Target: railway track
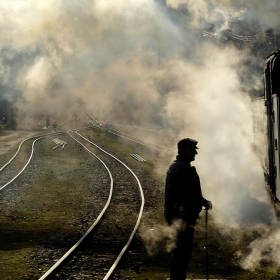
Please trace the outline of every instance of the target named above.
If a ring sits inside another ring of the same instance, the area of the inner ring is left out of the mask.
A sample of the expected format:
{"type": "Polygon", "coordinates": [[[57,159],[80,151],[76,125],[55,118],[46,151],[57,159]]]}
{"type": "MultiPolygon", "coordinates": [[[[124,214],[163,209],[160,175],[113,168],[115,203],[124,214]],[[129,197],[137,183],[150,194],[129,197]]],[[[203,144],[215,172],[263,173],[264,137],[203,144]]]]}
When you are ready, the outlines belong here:
{"type": "Polygon", "coordinates": [[[25,139],[21,141],[15,154],[4,164],[0,168],[0,191],[1,191],[15,181],[24,171],[30,163],[33,156],[35,144],[38,141],[46,137],[54,135],[58,135],[62,133],[48,133],[50,134],[45,134],[37,136],[33,136],[25,139]]]}
{"type": "MultiPolygon", "coordinates": [[[[63,276],[67,277],[74,274],[80,274],[77,270],[77,262],[80,263],[79,267],[85,267],[94,266],[94,261],[100,259],[100,253],[107,255],[107,259],[110,254],[112,260],[115,259],[112,263],[108,263],[108,270],[102,279],[109,279],[112,275],[131,242],[140,223],[143,211],[144,203],[144,196],[140,181],[131,169],[124,163],[94,143],[90,141],[84,136],[82,136],[78,131],[74,137],[72,132],[68,132],[69,136],[85,149],[88,152],[99,160],[106,169],[110,178],[110,191],[108,195],[108,199],[103,209],[94,222],[81,239],[56,262],[39,280],[52,279],[54,273],[59,270],[57,277],[64,280],[63,276]],[[71,265],[73,262],[72,254],[77,251],[84,240],[91,234],[95,230],[94,236],[90,241],[97,247],[96,251],[90,250],[91,254],[90,258],[83,253],[79,259],[75,259],[75,264],[71,265]],[[96,243],[100,242],[105,232],[110,232],[112,227],[116,227],[121,236],[114,235],[113,238],[119,239],[115,245],[109,244],[102,246],[102,253],[96,243]],[[140,210],[137,217],[130,209],[135,209],[135,204],[140,210]],[[94,154],[86,145],[88,143],[95,148],[94,154]],[[119,221],[123,215],[131,217],[125,221],[119,221]],[[104,225],[103,219],[107,208],[108,212],[104,225]],[[123,236],[127,236],[127,242],[123,241],[123,236]],[[68,264],[61,268],[67,260],[68,264]],[[112,202],[113,187],[114,189],[114,196],[112,202]],[[101,157],[105,159],[107,163],[105,164],[101,157]],[[141,204],[139,202],[139,194],[140,192],[141,204]],[[136,186],[131,183],[134,179],[136,186]],[[138,184],[139,193],[136,192],[138,184]],[[99,228],[96,230],[97,224],[99,228]],[[77,137],[82,138],[77,140],[77,137]],[[96,155],[97,152],[101,155],[96,155]],[[135,224],[133,221],[135,218],[135,224]]],[[[89,272],[83,271],[82,276],[89,272]]]]}
{"type": "Polygon", "coordinates": [[[101,123],[94,118],[88,111],[84,111],[84,116],[91,124],[105,130],[109,133],[130,141],[143,146],[153,151],[160,152],[173,155],[177,152],[176,149],[171,148],[167,145],[171,145],[169,143],[166,145],[155,143],[156,140],[162,141],[165,138],[170,139],[174,138],[176,142],[179,136],[179,135],[173,132],[165,132],[158,130],[152,129],[147,127],[143,127],[127,126],[118,124],[108,123],[101,123]],[[151,134],[156,135],[154,142],[142,138],[137,135],[135,136],[114,128],[118,128],[120,127],[124,129],[130,128],[128,130],[140,130],[143,135],[143,131],[151,134]]]}
{"type": "MultiPolygon", "coordinates": [[[[58,138],[51,139],[56,145],[53,150],[64,146],[69,141],[76,141],[80,147],[92,157],[99,160],[100,164],[108,173],[108,178],[110,178],[110,189],[107,187],[108,198],[102,209],[98,213],[94,213],[95,218],[93,219],[89,228],[84,225],[80,228],[79,233],[84,232],[81,238],[77,239],[77,235],[71,241],[74,245],[67,248],[59,249],[54,253],[53,247],[51,250],[44,249],[46,262],[40,270],[45,271],[39,280],[48,279],[67,279],[73,275],[80,275],[78,279],[87,279],[86,275],[93,275],[97,279],[109,279],[115,271],[118,264],[128,248],[139,226],[144,206],[144,196],[140,181],[132,170],[123,162],[99,146],[82,135],[82,131],[68,131],[67,140],[59,142],[58,138]],[[119,237],[113,237],[108,234],[114,226],[114,233],[118,232],[119,237]],[[80,250],[80,246],[86,246],[86,249],[80,250]],[[116,240],[115,244],[112,248],[112,240],[116,240]],[[113,187],[114,185],[114,196],[112,201],[113,187]],[[100,272],[100,265],[104,271],[100,272]],[[106,220],[104,217],[106,211],[106,220]],[[76,237],[75,243],[73,242],[76,237]]],[[[55,137],[60,134],[66,134],[61,132],[24,139],[21,143],[16,153],[7,164],[1,167],[0,171],[7,170],[16,162],[15,158],[18,158],[23,145],[32,142],[29,159],[26,156],[25,164],[15,176],[8,182],[1,186],[1,190],[7,187],[11,184],[23,173],[30,163],[34,154],[35,144],[46,141],[49,136],[55,137]]],[[[161,145],[150,143],[144,143],[141,139],[113,129],[107,130],[107,132],[114,135],[127,138],[132,141],[150,148],[167,152],[173,150],[161,145]]],[[[85,118],[92,124],[91,128],[102,129],[102,124],[95,119],[86,111],[85,118]]],[[[139,156],[131,153],[131,157],[142,162],[146,161],[139,156]]],[[[39,260],[44,254],[39,253],[39,260]]],[[[86,218],[88,226],[90,220],[86,218]]],[[[66,242],[68,247],[70,242],[66,242]]]]}
{"type": "MultiPolygon", "coordinates": [[[[87,279],[84,275],[95,275],[96,279],[109,279],[114,272],[118,264],[131,242],[139,225],[144,205],[144,197],[140,182],[138,178],[127,165],[90,141],[84,136],[79,133],[75,133],[75,138],[72,132],[67,132],[73,142],[74,138],[87,152],[96,158],[102,163],[103,169],[107,169],[111,182],[111,186],[106,205],[87,231],[78,242],[67,251],[60,260],[53,264],[53,259],[46,255],[44,259],[49,259],[52,266],[40,279],[53,279],[54,273],[58,273],[56,277],[59,279],[66,279],[73,274],[76,275],[80,273],[82,278],[76,279],[87,279]],[[72,256],[74,251],[80,253],[79,247],[88,236],[92,234],[93,228],[95,232],[94,238],[90,240],[87,249],[81,251],[90,251],[90,257],[83,253],[77,260],[77,255],[72,256]],[[96,261],[98,267],[103,255],[107,247],[106,260],[112,260],[105,264],[101,264],[106,273],[100,277],[101,273],[94,263],[96,261]],[[110,167],[104,167],[106,166],[100,158],[90,150],[94,145],[95,153],[102,154],[110,167]],[[119,236],[113,238],[107,235],[114,226],[114,233],[119,232],[119,236]],[[112,204],[109,208],[112,197],[113,187],[113,181],[112,176],[114,176],[115,183],[114,198],[112,204]],[[106,218],[110,220],[104,224],[103,220],[103,216],[109,206],[106,218]],[[83,264],[77,270],[77,263],[83,264]],[[90,272],[84,269],[85,266],[90,268],[90,272]],[[109,169],[115,170],[111,176],[109,169]],[[107,240],[115,240],[113,247],[111,242],[107,240]],[[75,266],[70,266],[75,259],[75,266]],[[64,269],[59,267],[64,264],[64,269]],[[141,195],[141,201],[138,200],[141,195]]],[[[7,183],[2,186],[2,191],[11,185],[16,184],[15,180],[23,173],[30,163],[33,156],[35,144],[39,145],[39,141],[48,136],[41,136],[33,139],[30,155],[23,168],[7,183]]],[[[15,160],[24,142],[28,143],[30,139],[25,139],[21,144],[17,153],[1,170],[8,170],[11,165],[15,160]]],[[[51,252],[57,257],[60,253],[51,252]]],[[[44,267],[48,266],[48,263],[44,263],[44,267]]],[[[40,145],[45,145],[41,142],[40,145]]]]}
{"type": "MultiPolygon", "coordinates": [[[[130,130],[110,124],[110,133],[106,124],[98,124],[88,116],[93,129],[77,132],[68,132],[82,144],[77,143],[67,133],[46,137],[27,140],[22,144],[22,152],[26,150],[24,156],[17,155],[13,161],[0,171],[0,178],[5,172],[13,178],[12,172],[17,163],[19,172],[27,162],[31,154],[31,145],[34,145],[33,156],[23,172],[12,182],[0,191],[0,279],[23,279],[38,280],[72,247],[78,242],[95,222],[107,201],[110,190],[110,177],[104,166],[91,153],[86,152],[86,148],[102,159],[112,171],[112,177],[116,179],[111,203],[104,216],[93,230],[81,243],[81,247],[74,251],[63,264],[63,268],[59,268],[53,272],[49,279],[73,279],[77,280],[96,279],[106,279],[107,275],[114,280],[134,279],[134,273],[143,273],[143,278],[149,279],[146,273],[150,273],[150,259],[144,247],[143,240],[136,234],[131,245],[123,256],[123,261],[114,266],[115,261],[129,240],[134,230],[138,214],[141,208],[141,203],[138,199],[140,191],[135,178],[129,172],[124,170],[124,166],[90,143],[91,141],[110,153],[117,151],[117,155],[126,165],[131,166],[140,179],[146,195],[145,208],[145,223],[149,221],[149,217],[159,217],[161,209],[163,193],[162,188],[154,178],[149,178],[150,170],[144,166],[151,167],[155,153],[150,152],[155,148],[170,147],[164,143],[150,141],[146,142],[134,132],[133,126],[130,130]],[[17,261],[9,268],[5,262],[5,257],[10,258],[14,252],[17,261]],[[123,149],[117,150],[116,146],[122,137],[129,145],[123,149]],[[58,143],[52,142],[57,138],[68,144],[63,147],[58,143]],[[28,266],[29,272],[21,273],[21,264],[28,266]],[[137,161],[136,151],[148,161],[137,161]],[[44,186],[45,181],[50,183],[44,186]],[[108,274],[111,269],[112,274],[108,274]]],[[[227,266],[221,267],[219,253],[217,258],[216,253],[212,255],[213,268],[227,276],[227,266]]],[[[159,266],[152,266],[151,274],[156,275],[154,267],[160,268],[159,276],[165,276],[165,270],[163,266],[170,260],[161,255],[159,266]]],[[[165,153],[164,149],[160,155],[167,154],[163,161],[169,160],[169,153],[165,153]]],[[[160,134],[156,131],[149,131],[163,138],[168,135],[160,134]]],[[[202,271],[203,265],[196,266],[196,271],[202,271]]],[[[198,240],[202,240],[201,230],[197,236],[198,240]]],[[[145,224],[144,228],[149,230],[149,225],[145,224]]],[[[217,247],[217,253],[221,247],[217,247]]],[[[151,225],[150,230],[154,230],[151,225]]]]}

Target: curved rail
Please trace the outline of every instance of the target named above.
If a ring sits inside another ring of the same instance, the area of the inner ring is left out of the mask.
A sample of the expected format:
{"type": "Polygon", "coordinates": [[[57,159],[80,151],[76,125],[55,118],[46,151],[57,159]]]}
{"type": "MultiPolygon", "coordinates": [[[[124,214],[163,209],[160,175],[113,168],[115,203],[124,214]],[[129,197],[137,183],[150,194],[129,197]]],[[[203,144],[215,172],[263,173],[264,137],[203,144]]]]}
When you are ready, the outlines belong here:
{"type": "MultiPolygon", "coordinates": [[[[98,121],[93,117],[93,116],[89,114],[87,110],[85,109],[86,114],[89,116],[90,116],[90,118],[94,120],[94,122],[98,124],[98,127],[101,127],[103,125],[98,121]]],[[[92,121],[88,119],[88,117],[84,115],[84,112],[83,114],[87,120],[88,120],[94,125],[92,121]]]]}
{"type": "MultiPolygon", "coordinates": [[[[146,147],[163,152],[170,154],[175,154],[173,153],[177,151],[175,149],[164,146],[150,142],[144,140],[134,136],[118,131],[114,129],[107,129],[107,133],[108,132],[115,135],[129,140],[146,147]],[[151,144],[154,146],[149,145],[147,144],[151,144]],[[168,151],[166,150],[170,150],[170,152],[168,151]]],[[[173,134],[172,135],[167,133],[161,132],[160,131],[148,128],[137,127],[139,128],[150,132],[154,132],[159,133],[162,135],[167,135],[171,137],[178,137],[173,134]]],[[[96,122],[101,126],[101,123],[99,122],[91,115],[86,111],[86,114],[96,122]]],[[[104,124],[106,124],[116,126],[128,127],[132,127],[134,126],[130,126],[118,125],[104,122],[104,124]]],[[[93,122],[89,120],[87,116],[85,116],[92,124],[93,122]]]]}
{"type": "Polygon", "coordinates": [[[132,174],[136,181],[138,185],[140,191],[141,197],[141,205],[137,220],[134,228],[129,238],[129,239],[125,245],[117,258],[111,267],[106,275],[103,279],[103,280],[107,280],[111,276],[118,264],[125,252],[129,246],[140,224],[141,219],[143,214],[144,204],[145,202],[143,190],[140,182],[138,178],[134,172],[124,163],[117,158],[100,147],[83,136],[80,133],[76,132],[78,135],[88,142],[93,145],[100,150],[113,158],[125,167],[132,174]]]}
{"type": "MultiPolygon", "coordinates": [[[[113,123],[105,122],[103,123],[109,125],[116,127],[117,126],[125,128],[135,128],[146,131],[159,134],[164,135],[171,137],[177,138],[179,135],[179,133],[177,133],[177,134],[173,132],[173,133],[164,132],[160,130],[153,129],[148,127],[144,127],[128,125],[117,124],[113,123]]],[[[90,114],[89,116],[91,116],[90,114]]]]}
{"type": "MultiPolygon", "coordinates": [[[[140,224],[141,219],[143,214],[144,205],[145,201],[142,187],[140,182],[135,173],[124,163],[117,158],[86,138],[76,131],[74,132],[88,142],[106,154],[113,158],[121,164],[132,174],[136,181],[138,185],[140,191],[141,197],[141,205],[137,220],[133,230],[127,242],[111,267],[104,278],[104,280],[109,278],[111,276],[125,252],[129,246],[140,224]]],[[[103,209],[95,221],[92,225],[82,237],[68,252],[45,273],[39,280],[43,280],[48,278],[65,260],[84,240],[92,231],[96,225],[97,225],[107,209],[110,203],[112,197],[113,187],[113,180],[112,175],[110,171],[103,161],[93,153],[86,147],[74,137],[69,133],[75,130],[72,130],[67,131],[68,135],[86,149],[90,153],[98,159],[103,165],[109,173],[111,183],[110,192],[107,202],[103,209]]],[[[66,132],[62,132],[58,133],[56,132],[54,133],[46,134],[38,136],[34,136],[29,138],[24,139],[20,144],[16,153],[5,165],[1,167],[0,172],[13,161],[18,154],[21,148],[22,144],[26,141],[31,139],[36,138],[32,144],[32,150],[29,158],[27,162],[19,173],[10,181],[0,188],[2,190],[16,179],[26,168],[30,162],[33,156],[35,143],[39,140],[45,137],[52,135],[56,135],[61,134],[66,132]]],[[[89,128],[87,126],[84,130],[89,128]]],[[[82,128],[78,131],[83,130],[82,128]]]]}
{"type": "MultiPolygon", "coordinates": [[[[29,158],[27,162],[19,173],[11,180],[7,183],[1,187],[0,186],[0,191],[6,187],[22,174],[30,162],[32,158],[34,150],[34,145],[36,141],[43,138],[48,136],[55,135],[65,134],[67,132],[53,132],[55,133],[51,133],[40,135],[30,137],[23,140],[21,142],[16,152],[12,158],[5,164],[0,168],[0,172],[2,171],[15,159],[19,152],[23,143],[28,140],[35,138],[37,138],[32,144],[32,150],[29,158]]],[[[80,130],[84,130],[92,128],[92,126],[88,127],[85,127],[80,129],[80,130]]]]}
{"type": "Polygon", "coordinates": [[[92,231],[99,222],[107,209],[110,203],[112,197],[113,189],[113,179],[112,175],[110,171],[104,162],[96,155],[92,152],[84,145],[70,134],[70,131],[67,131],[68,135],[74,140],[78,143],[91,154],[99,160],[106,169],[109,175],[110,179],[110,191],[109,196],[105,205],[95,221],[87,231],[78,242],[67,251],[50,269],[43,275],[38,279],[41,280],[48,279],[53,273],[78,247],[84,240],[92,231]]]}
{"type": "Polygon", "coordinates": [[[40,137],[33,141],[32,146],[32,148],[30,156],[27,162],[22,169],[14,178],[4,185],[5,186],[0,187],[0,191],[1,190],[3,189],[11,183],[18,177],[19,177],[26,168],[30,162],[32,158],[34,152],[34,148],[35,142],[45,137],[43,136],[44,137],[40,137]]]}
{"type": "Polygon", "coordinates": [[[35,138],[41,137],[45,137],[51,135],[58,135],[63,133],[65,132],[61,132],[59,133],[52,133],[40,135],[30,137],[23,140],[21,142],[18,148],[18,149],[12,158],[5,164],[0,168],[0,172],[12,162],[19,152],[23,143],[28,140],[35,138]]]}
{"type": "Polygon", "coordinates": [[[21,142],[16,152],[12,158],[5,164],[0,168],[0,172],[2,171],[15,159],[19,152],[23,143],[28,140],[35,138],[37,138],[32,144],[32,148],[30,156],[27,162],[23,167],[19,173],[11,180],[7,183],[1,187],[0,186],[0,191],[6,187],[18,178],[23,172],[26,168],[30,162],[32,158],[34,151],[34,146],[36,141],[48,136],[53,135],[57,135],[65,133],[66,132],[58,132],[60,133],[54,132],[56,133],[51,133],[40,135],[30,137],[23,140],[21,142]]]}
{"type": "Polygon", "coordinates": [[[170,154],[174,154],[174,151],[176,152],[176,150],[165,146],[159,145],[154,143],[148,142],[146,143],[149,143],[155,146],[161,147],[165,149],[172,150],[173,152],[171,152],[158,148],[152,146],[138,141],[137,140],[145,141],[145,140],[140,139],[136,137],[123,133],[116,130],[108,130],[109,133],[116,135],[123,138],[127,139],[136,143],[147,147],[150,148],[163,152],[169,153],[170,154]],[[136,140],[133,139],[138,139],[136,140]]]}

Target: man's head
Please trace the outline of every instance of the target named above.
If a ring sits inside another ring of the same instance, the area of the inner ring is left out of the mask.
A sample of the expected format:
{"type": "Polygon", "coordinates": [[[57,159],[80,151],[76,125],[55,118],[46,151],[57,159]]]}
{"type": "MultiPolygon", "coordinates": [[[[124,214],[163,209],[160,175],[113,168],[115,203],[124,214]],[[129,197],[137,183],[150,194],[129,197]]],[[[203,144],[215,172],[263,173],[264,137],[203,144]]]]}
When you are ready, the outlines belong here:
{"type": "Polygon", "coordinates": [[[198,141],[189,138],[185,138],[185,139],[180,140],[177,145],[178,147],[178,153],[182,158],[190,161],[190,162],[195,160],[195,155],[198,154],[197,151],[198,147],[196,146],[198,142],[198,141]]]}

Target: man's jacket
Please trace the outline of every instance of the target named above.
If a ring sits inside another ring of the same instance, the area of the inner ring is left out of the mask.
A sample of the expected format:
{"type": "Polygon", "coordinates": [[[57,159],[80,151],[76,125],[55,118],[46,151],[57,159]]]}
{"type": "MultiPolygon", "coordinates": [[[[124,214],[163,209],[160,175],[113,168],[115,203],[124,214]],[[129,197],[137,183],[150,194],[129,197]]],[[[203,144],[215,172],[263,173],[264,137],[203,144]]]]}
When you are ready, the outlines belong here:
{"type": "Polygon", "coordinates": [[[168,223],[171,224],[173,220],[177,219],[181,219],[185,220],[188,224],[195,224],[201,210],[206,201],[203,197],[201,191],[200,180],[195,168],[191,166],[189,161],[184,160],[178,155],[175,161],[172,163],[167,172],[165,190],[165,196],[164,215],[168,223]]]}

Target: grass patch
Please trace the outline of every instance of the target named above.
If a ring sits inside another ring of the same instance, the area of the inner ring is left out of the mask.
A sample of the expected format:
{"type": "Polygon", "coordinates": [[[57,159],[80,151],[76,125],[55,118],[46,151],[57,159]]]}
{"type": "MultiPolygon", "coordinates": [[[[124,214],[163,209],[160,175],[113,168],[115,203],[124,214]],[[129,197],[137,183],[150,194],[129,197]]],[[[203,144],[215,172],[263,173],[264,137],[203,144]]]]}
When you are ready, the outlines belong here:
{"type": "Polygon", "coordinates": [[[0,251],[0,264],[1,270],[0,275],[1,279],[38,279],[36,278],[35,277],[34,272],[28,265],[26,256],[30,254],[32,250],[32,248],[22,248],[24,249],[16,250],[12,250],[6,251],[4,252],[0,251]]]}

